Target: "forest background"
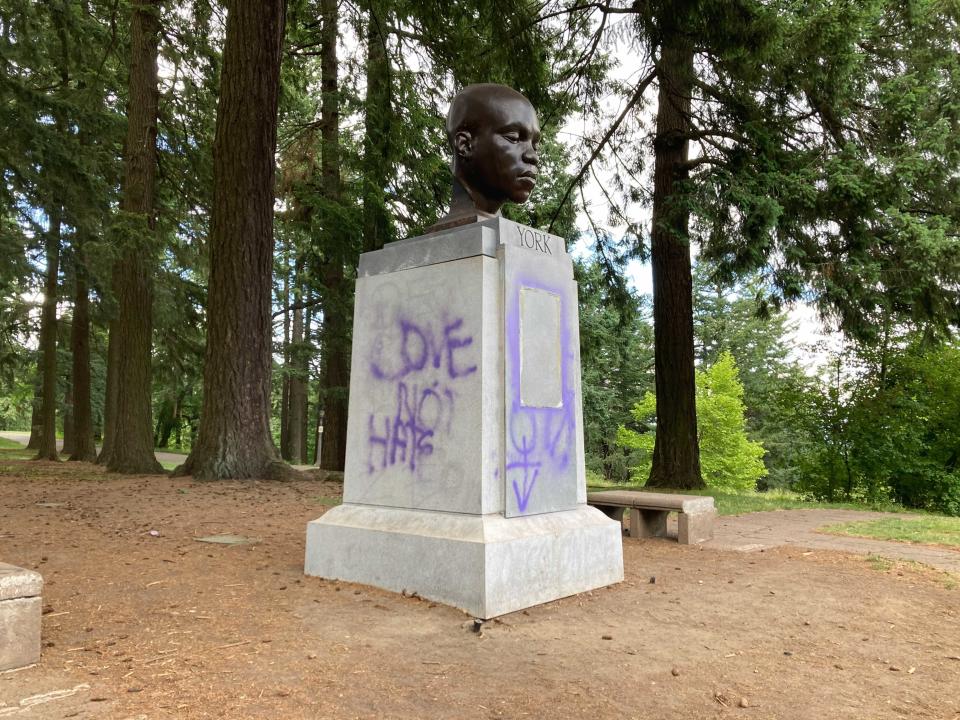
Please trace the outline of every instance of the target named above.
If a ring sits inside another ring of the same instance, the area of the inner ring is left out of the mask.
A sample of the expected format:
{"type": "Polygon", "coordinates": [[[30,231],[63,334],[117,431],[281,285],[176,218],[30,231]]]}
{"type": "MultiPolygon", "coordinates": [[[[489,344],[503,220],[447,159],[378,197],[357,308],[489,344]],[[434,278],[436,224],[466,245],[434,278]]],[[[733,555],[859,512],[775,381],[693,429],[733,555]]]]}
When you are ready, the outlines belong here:
{"type": "Polygon", "coordinates": [[[63,455],[126,472],[157,472],[154,447],[192,453],[180,471],[203,477],[284,475],[285,462],[343,469],[353,285],[359,253],[420,233],[443,213],[450,185],[443,117],[451,94],[468,82],[499,81],[523,91],[538,109],[543,129],[540,183],[530,203],[506,209],[512,219],[562,235],[578,258],[586,458],[591,481],[744,490],[786,488],[823,500],[886,500],[960,516],[960,297],[960,8],[951,0],[657,2],[308,0],[221,3],[108,0],[0,0],[0,156],[3,166],[0,285],[0,429],[28,429],[39,458],[57,458],[56,434],[63,435],[63,455]],[[838,349],[794,347],[787,308],[807,303],[845,340],[838,349]],[[248,363],[250,402],[223,385],[247,350],[232,343],[240,327],[267,363],[248,363]],[[652,264],[654,294],[640,296],[628,281],[627,264],[638,258],[652,264]],[[810,371],[811,351],[823,360],[810,371]]]}

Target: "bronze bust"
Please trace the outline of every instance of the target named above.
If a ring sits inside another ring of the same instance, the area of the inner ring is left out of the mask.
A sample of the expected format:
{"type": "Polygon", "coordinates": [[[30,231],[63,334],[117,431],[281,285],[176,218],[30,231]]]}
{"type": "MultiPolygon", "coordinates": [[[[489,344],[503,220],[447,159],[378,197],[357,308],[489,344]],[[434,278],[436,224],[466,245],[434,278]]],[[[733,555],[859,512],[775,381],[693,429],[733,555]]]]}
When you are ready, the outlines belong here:
{"type": "Polygon", "coordinates": [[[495,216],[506,201],[521,203],[526,201],[535,186],[537,176],[540,129],[535,111],[528,99],[512,88],[496,84],[474,84],[466,87],[452,99],[446,122],[447,137],[453,154],[453,188],[450,212],[426,231],[433,232],[495,216]]]}

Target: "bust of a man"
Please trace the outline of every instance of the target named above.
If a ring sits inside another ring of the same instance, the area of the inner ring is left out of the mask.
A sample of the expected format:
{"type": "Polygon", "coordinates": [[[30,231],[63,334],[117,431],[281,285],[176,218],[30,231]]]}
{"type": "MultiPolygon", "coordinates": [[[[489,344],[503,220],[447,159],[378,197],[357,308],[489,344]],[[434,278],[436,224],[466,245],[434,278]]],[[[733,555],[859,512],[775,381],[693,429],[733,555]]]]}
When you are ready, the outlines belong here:
{"type": "Polygon", "coordinates": [[[540,130],[535,110],[525,96],[509,87],[496,84],[477,84],[467,86],[452,99],[446,122],[447,137],[453,154],[453,188],[450,212],[427,231],[432,232],[472,222],[496,215],[506,201],[521,203],[526,201],[536,184],[540,130]]]}

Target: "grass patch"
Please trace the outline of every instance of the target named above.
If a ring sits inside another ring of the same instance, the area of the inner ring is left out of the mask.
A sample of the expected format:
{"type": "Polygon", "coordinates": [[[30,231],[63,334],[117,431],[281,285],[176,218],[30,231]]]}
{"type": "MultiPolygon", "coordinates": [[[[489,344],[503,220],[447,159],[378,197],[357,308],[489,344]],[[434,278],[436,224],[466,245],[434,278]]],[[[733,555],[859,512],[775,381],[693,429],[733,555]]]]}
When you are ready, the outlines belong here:
{"type": "Polygon", "coordinates": [[[0,460],[28,460],[33,458],[37,455],[35,450],[28,450],[24,445],[0,438],[0,460]]]}
{"type": "Polygon", "coordinates": [[[726,492],[711,488],[693,491],[645,488],[641,486],[621,485],[598,482],[595,475],[588,479],[588,491],[613,490],[630,490],[710,496],[714,498],[718,514],[723,515],[735,515],[753,512],[793,509],[836,509],[869,510],[885,512],[914,512],[892,502],[876,503],[829,503],[806,500],[796,493],[784,490],[773,490],[765,492],[746,492],[738,493],[726,492]]]}
{"type": "Polygon", "coordinates": [[[894,562],[889,559],[879,555],[870,555],[865,559],[871,568],[879,572],[887,572],[893,568],[894,562]]]}
{"type": "Polygon", "coordinates": [[[960,518],[928,515],[910,519],[894,518],[887,518],[871,521],[862,521],[832,525],[820,528],[821,532],[882,540],[946,546],[960,548],[960,518]]]}

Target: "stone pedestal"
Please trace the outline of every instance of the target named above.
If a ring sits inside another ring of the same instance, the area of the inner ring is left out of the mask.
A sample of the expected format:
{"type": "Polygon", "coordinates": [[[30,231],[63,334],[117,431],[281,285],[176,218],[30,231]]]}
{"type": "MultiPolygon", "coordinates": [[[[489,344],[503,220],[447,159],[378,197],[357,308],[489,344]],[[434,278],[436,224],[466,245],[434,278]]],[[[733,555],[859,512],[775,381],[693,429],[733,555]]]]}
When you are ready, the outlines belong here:
{"type": "Polygon", "coordinates": [[[42,606],[41,595],[43,581],[38,573],[0,562],[0,671],[22,667],[39,662],[40,656],[40,639],[42,606]]]}
{"type": "Polygon", "coordinates": [[[586,503],[582,431],[577,297],[571,262],[561,239],[498,217],[394,244],[361,257],[356,296],[344,503],[308,525],[305,573],[416,593],[488,618],[619,581],[623,578],[620,526],[586,503]]]}

